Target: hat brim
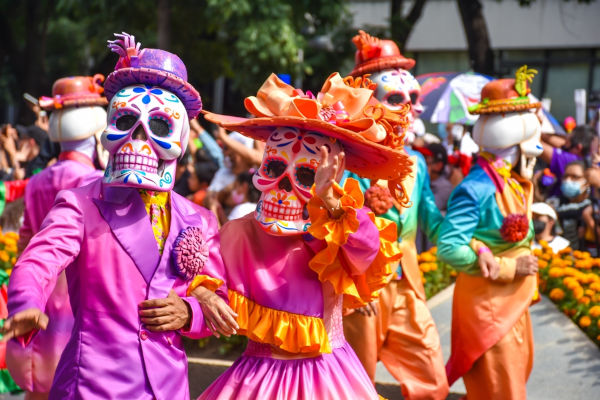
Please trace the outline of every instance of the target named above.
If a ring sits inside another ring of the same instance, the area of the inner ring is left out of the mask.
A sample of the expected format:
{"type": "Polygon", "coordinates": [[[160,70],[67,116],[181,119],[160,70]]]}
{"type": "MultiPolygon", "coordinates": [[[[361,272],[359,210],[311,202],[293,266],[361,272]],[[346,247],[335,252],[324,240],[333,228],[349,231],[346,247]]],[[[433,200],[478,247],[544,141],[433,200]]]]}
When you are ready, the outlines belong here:
{"type": "Polygon", "coordinates": [[[119,69],[111,73],[107,78],[104,84],[104,91],[109,102],[117,92],[127,86],[135,84],[144,84],[161,87],[174,93],[183,103],[191,120],[198,115],[202,108],[202,104],[200,95],[192,85],[175,75],[168,72],[144,67],[138,68],[127,67],[119,69]]]}
{"type": "Polygon", "coordinates": [[[266,142],[275,127],[293,127],[317,132],[340,141],[344,150],[346,162],[346,169],[363,177],[371,179],[378,179],[395,180],[404,176],[410,171],[411,162],[407,153],[403,150],[395,150],[375,142],[373,142],[350,130],[327,122],[299,117],[288,116],[284,117],[262,117],[249,119],[207,112],[204,117],[209,121],[221,126],[226,129],[239,132],[248,137],[266,142]]]}
{"type": "Polygon", "coordinates": [[[537,102],[535,103],[522,104],[518,104],[508,105],[510,104],[484,106],[474,110],[469,110],[470,114],[478,115],[483,114],[501,114],[513,112],[517,112],[524,111],[535,108],[541,108],[541,102],[537,102]]]}
{"type": "Polygon", "coordinates": [[[371,59],[356,66],[349,75],[356,77],[366,74],[378,72],[387,69],[391,69],[398,68],[406,70],[412,69],[416,63],[414,59],[402,57],[388,57],[384,58],[371,59]]]}
{"type": "Polygon", "coordinates": [[[39,100],[39,104],[42,109],[47,110],[53,110],[65,108],[70,107],[78,107],[101,106],[105,106],[108,104],[108,100],[104,97],[100,96],[92,97],[76,99],[62,100],[51,98],[47,100],[39,100]],[[57,104],[60,104],[60,107],[57,107],[57,104]]]}

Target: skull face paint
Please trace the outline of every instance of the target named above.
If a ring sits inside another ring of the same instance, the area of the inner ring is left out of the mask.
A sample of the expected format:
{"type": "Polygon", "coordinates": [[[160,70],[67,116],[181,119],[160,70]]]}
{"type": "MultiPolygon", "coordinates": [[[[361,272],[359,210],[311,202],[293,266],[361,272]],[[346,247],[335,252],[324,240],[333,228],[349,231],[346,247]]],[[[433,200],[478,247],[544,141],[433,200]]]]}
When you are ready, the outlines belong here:
{"type": "Polygon", "coordinates": [[[320,148],[324,146],[328,147],[328,152],[334,156],[342,151],[341,145],[335,140],[323,136],[316,132],[289,127],[280,127],[275,129],[267,141],[262,163],[252,179],[256,188],[262,192],[255,214],[256,219],[267,232],[276,235],[291,235],[305,233],[310,225],[306,204],[312,196],[310,190],[313,185],[316,171],[321,162],[320,148]]]}
{"type": "Polygon", "coordinates": [[[107,185],[118,186],[130,186],[159,191],[169,191],[173,188],[177,158],[183,154],[187,145],[189,133],[189,123],[186,109],[178,97],[170,91],[157,87],[139,84],[126,87],[118,92],[109,103],[108,124],[101,138],[103,145],[111,155],[104,176],[104,181],[107,185]]]}
{"type": "Polygon", "coordinates": [[[389,109],[394,110],[399,110],[403,104],[410,104],[412,112],[411,121],[419,114],[423,112],[423,107],[420,101],[421,88],[418,82],[410,72],[402,69],[388,69],[371,74],[370,78],[377,86],[375,93],[375,97],[389,109]]]}

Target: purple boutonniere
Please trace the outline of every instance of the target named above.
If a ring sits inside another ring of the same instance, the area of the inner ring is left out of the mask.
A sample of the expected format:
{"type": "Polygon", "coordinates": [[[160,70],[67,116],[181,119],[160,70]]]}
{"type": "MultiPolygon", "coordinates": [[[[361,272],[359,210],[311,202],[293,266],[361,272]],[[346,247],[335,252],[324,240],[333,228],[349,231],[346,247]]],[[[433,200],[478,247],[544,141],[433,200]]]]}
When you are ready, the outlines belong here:
{"type": "Polygon", "coordinates": [[[209,246],[203,236],[202,231],[199,227],[190,226],[182,230],[175,241],[173,249],[174,264],[178,274],[183,278],[187,280],[192,279],[201,272],[209,256],[209,246]]]}

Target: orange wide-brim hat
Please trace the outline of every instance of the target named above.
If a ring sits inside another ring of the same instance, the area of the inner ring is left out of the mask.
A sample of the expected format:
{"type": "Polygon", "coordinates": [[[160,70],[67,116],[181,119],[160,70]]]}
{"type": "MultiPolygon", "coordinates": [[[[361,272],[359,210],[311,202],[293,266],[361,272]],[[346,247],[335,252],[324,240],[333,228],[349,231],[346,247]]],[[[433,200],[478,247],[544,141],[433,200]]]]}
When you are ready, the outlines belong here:
{"type": "Polygon", "coordinates": [[[53,84],[52,93],[52,97],[42,96],[39,100],[40,107],[45,110],[59,109],[73,107],[106,106],[108,102],[107,98],[102,95],[104,90],[101,84],[104,80],[103,74],[97,74],[93,76],[79,76],[67,77],[59,79],[53,84]]]}
{"type": "MultiPolygon", "coordinates": [[[[256,118],[242,118],[205,112],[206,119],[228,130],[236,131],[257,140],[266,141],[276,127],[292,127],[317,132],[332,139],[339,140],[343,147],[345,155],[346,169],[363,177],[371,179],[400,180],[405,178],[411,171],[411,161],[402,146],[402,137],[393,137],[398,125],[382,124],[382,118],[385,108],[374,100],[370,89],[348,86],[337,72],[327,79],[320,92],[316,97],[289,86],[273,74],[267,79],[256,95],[245,98],[245,107],[256,118]]],[[[406,120],[396,115],[392,124],[407,124],[406,120]]]]}
{"type": "Polygon", "coordinates": [[[409,70],[414,67],[416,61],[402,55],[396,43],[391,40],[382,40],[359,29],[359,34],[354,36],[352,40],[357,49],[355,55],[355,66],[350,75],[356,77],[362,76],[365,74],[370,74],[389,69],[400,69],[409,70]]]}

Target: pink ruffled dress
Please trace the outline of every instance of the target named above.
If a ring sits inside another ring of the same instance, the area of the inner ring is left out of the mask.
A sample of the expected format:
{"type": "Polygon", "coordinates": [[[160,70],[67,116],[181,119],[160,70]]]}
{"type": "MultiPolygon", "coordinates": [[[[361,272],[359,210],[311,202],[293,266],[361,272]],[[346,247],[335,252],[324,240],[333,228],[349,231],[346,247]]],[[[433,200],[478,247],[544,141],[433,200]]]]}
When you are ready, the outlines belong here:
{"type": "Polygon", "coordinates": [[[357,203],[351,196],[344,196],[342,204],[346,212],[339,220],[331,220],[324,209],[309,203],[312,225],[311,234],[292,236],[277,236],[264,232],[252,214],[226,224],[221,230],[221,249],[226,268],[230,305],[238,313],[239,333],[249,337],[248,345],[242,356],[201,395],[198,399],[379,399],[375,389],[357,357],[344,338],[342,323],[342,306],[357,306],[373,299],[378,289],[390,279],[393,273],[389,263],[400,255],[393,246],[383,245],[383,238],[388,232],[394,236],[395,227],[379,221],[362,207],[362,193],[357,203]]]}

